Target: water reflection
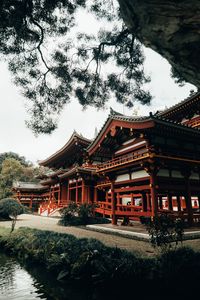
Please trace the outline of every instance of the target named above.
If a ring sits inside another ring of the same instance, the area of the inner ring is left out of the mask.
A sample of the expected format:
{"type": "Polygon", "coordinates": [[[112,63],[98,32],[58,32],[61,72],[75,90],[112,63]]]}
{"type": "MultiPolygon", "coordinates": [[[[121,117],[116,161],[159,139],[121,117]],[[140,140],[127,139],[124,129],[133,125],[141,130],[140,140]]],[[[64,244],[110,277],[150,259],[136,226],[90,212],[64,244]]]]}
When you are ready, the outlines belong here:
{"type": "Polygon", "coordinates": [[[0,300],[15,300],[19,299],[21,300],[44,299],[52,299],[44,292],[44,288],[42,284],[41,284],[35,279],[24,269],[12,258],[8,257],[3,254],[0,254],[0,300]]]}
{"type": "Polygon", "coordinates": [[[53,275],[42,268],[37,266],[35,267],[31,266],[24,268],[13,258],[9,257],[5,255],[0,252],[0,300],[31,300],[36,299],[59,300],[83,300],[98,299],[94,295],[92,290],[84,286],[80,287],[71,283],[62,283],[57,281],[53,275]]]}

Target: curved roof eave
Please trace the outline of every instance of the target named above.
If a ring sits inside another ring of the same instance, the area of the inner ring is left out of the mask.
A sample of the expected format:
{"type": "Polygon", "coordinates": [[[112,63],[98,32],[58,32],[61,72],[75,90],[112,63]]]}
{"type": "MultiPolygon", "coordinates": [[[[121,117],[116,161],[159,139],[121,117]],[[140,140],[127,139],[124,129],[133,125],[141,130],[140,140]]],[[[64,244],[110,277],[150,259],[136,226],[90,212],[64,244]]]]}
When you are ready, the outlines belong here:
{"type": "Polygon", "coordinates": [[[57,159],[65,153],[69,149],[71,145],[75,144],[77,141],[77,140],[82,142],[86,144],[86,146],[90,144],[91,142],[92,141],[80,135],[75,131],[73,133],[67,142],[63,147],[46,159],[41,161],[39,161],[39,165],[43,166],[47,166],[53,161],[57,159]]]}
{"type": "Polygon", "coordinates": [[[135,127],[139,127],[144,128],[145,126],[149,127],[153,126],[149,124],[155,120],[151,118],[151,114],[150,116],[138,117],[127,116],[114,112],[114,114],[109,114],[108,118],[107,119],[101,129],[94,141],[88,146],[87,151],[89,154],[90,155],[94,152],[97,145],[97,144],[101,143],[102,139],[103,136],[107,134],[107,130],[108,132],[110,130],[110,126],[113,122],[117,121],[122,123],[123,125],[128,124],[130,125],[126,127],[134,128],[135,127]]]}
{"type": "Polygon", "coordinates": [[[200,101],[200,92],[196,92],[198,93],[193,94],[180,102],[179,102],[176,104],[162,111],[157,113],[158,116],[167,117],[176,113],[178,112],[176,111],[183,109],[184,107],[189,105],[192,104],[192,100],[197,100],[199,99],[200,101]]]}

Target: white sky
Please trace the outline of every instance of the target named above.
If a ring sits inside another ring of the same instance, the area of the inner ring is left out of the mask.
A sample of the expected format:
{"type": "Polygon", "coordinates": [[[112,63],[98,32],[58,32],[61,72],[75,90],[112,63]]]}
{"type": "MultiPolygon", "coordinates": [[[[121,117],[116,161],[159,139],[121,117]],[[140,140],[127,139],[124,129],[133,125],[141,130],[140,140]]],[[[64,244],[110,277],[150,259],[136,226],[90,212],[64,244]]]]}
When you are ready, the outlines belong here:
{"type": "MultiPolygon", "coordinates": [[[[74,130],[88,138],[94,138],[95,126],[99,131],[106,119],[109,113],[109,105],[115,110],[128,115],[133,114],[133,109],[129,110],[121,105],[113,101],[108,102],[107,109],[98,111],[91,107],[83,112],[81,106],[73,98],[71,104],[67,105],[60,117],[58,129],[54,131],[52,135],[41,135],[36,138],[30,130],[25,127],[25,119],[28,119],[25,111],[24,104],[26,101],[21,95],[19,89],[13,84],[5,63],[0,63],[0,95],[1,99],[0,116],[0,153],[10,151],[12,151],[24,156],[29,160],[33,162],[44,159],[55,152],[65,144],[74,130]]],[[[145,67],[147,71],[151,76],[152,80],[149,86],[151,92],[154,97],[151,106],[142,106],[136,103],[136,108],[139,109],[139,115],[148,115],[150,111],[155,112],[156,110],[171,106],[189,96],[190,89],[195,89],[192,85],[188,84],[183,87],[178,87],[170,77],[170,66],[166,60],[156,53],[149,49],[145,49],[146,59],[145,67]]],[[[91,24],[85,24],[86,27],[91,26],[91,24]]],[[[83,31],[85,29],[82,25],[83,31]]]]}

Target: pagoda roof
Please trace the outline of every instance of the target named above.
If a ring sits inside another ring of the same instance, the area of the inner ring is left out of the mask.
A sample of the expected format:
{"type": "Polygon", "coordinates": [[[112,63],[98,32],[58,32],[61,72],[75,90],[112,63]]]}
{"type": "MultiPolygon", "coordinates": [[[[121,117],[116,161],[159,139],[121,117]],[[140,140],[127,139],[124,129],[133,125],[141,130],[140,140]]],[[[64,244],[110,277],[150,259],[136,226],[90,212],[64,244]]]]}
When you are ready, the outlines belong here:
{"type": "Polygon", "coordinates": [[[152,128],[156,127],[156,125],[161,125],[167,128],[175,128],[180,130],[178,131],[184,131],[185,134],[189,133],[190,134],[200,135],[200,130],[197,128],[193,128],[184,124],[178,122],[164,116],[160,114],[152,114],[151,112],[149,116],[136,117],[134,116],[126,116],[112,110],[108,117],[101,129],[99,133],[92,143],[88,146],[87,150],[90,156],[96,151],[98,151],[98,149],[106,138],[108,139],[107,135],[113,131],[113,137],[115,134],[115,128],[119,127],[123,128],[127,128],[131,130],[139,130],[143,131],[152,128]]]}
{"type": "Polygon", "coordinates": [[[92,141],[78,134],[75,130],[70,138],[64,146],[56,152],[46,159],[39,162],[39,165],[44,166],[51,168],[59,168],[63,167],[63,165],[67,166],[67,167],[73,164],[74,159],[73,158],[75,154],[86,148],[91,142],[92,141]],[[78,145],[79,147],[76,146],[78,145]]]}
{"type": "Polygon", "coordinates": [[[25,182],[17,181],[13,183],[13,190],[28,191],[37,191],[46,190],[46,187],[45,187],[39,183],[27,182],[25,182]]]}
{"type": "Polygon", "coordinates": [[[95,168],[88,168],[76,166],[77,167],[75,167],[61,175],[59,175],[59,178],[65,178],[75,175],[87,174],[91,174],[97,169],[95,168]]]}
{"type": "Polygon", "coordinates": [[[181,116],[182,118],[187,116],[190,112],[198,110],[200,110],[200,92],[196,92],[198,93],[193,94],[182,101],[176,104],[171,107],[164,110],[160,112],[157,112],[156,115],[164,117],[168,119],[173,119],[178,117],[181,116]],[[198,108],[197,106],[198,104],[198,108]]]}

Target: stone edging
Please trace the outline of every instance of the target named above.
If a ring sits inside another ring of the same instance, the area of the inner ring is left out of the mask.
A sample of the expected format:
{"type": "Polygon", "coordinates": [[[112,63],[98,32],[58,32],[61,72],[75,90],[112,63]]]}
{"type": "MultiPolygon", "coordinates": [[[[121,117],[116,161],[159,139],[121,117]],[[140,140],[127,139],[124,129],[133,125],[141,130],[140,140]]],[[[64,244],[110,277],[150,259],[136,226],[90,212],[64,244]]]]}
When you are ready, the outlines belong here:
{"type": "MultiPolygon", "coordinates": [[[[111,228],[103,227],[95,225],[86,225],[84,228],[88,230],[99,232],[106,234],[110,234],[115,235],[126,238],[148,242],[149,242],[150,238],[148,234],[143,233],[135,232],[128,231],[115,229],[111,228]]],[[[184,235],[183,240],[187,240],[200,239],[200,231],[192,231],[190,232],[185,232],[184,235]]]]}
{"type": "Polygon", "coordinates": [[[100,233],[116,235],[122,237],[136,240],[145,241],[149,241],[149,236],[148,234],[133,232],[109,228],[101,227],[102,226],[90,225],[86,225],[85,228],[86,229],[93,231],[102,232],[100,233]]]}

